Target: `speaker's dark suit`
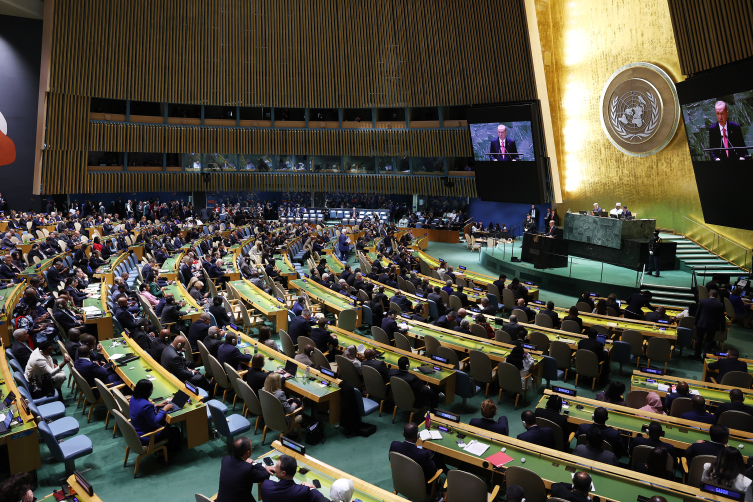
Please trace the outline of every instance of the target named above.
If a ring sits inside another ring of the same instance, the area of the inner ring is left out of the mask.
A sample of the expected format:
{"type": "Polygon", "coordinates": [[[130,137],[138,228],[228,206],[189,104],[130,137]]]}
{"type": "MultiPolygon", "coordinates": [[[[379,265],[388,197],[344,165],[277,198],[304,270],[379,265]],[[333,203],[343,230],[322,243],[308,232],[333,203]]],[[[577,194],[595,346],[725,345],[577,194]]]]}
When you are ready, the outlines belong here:
{"type": "MultiPolygon", "coordinates": [[[[727,132],[729,147],[745,146],[745,141],[740,126],[733,122],[727,120],[727,132]]],[[[709,154],[712,160],[738,160],[742,157],[746,156],[748,150],[742,149],[729,150],[729,157],[724,150],[710,151],[709,154]]],[[[718,121],[709,128],[709,148],[721,148],[725,147],[718,121]]]]}
{"type": "Polygon", "coordinates": [[[556,442],[554,432],[549,428],[544,428],[534,425],[524,432],[518,435],[517,439],[533,443],[546,448],[556,448],[556,442]]]}
{"type": "MultiPolygon", "coordinates": [[[[489,160],[498,161],[508,161],[515,160],[520,156],[513,156],[501,154],[500,143],[499,138],[495,138],[490,144],[490,153],[494,155],[489,155],[489,160]]],[[[518,153],[516,147],[515,141],[505,137],[505,153],[518,153]]]]}
{"type": "Polygon", "coordinates": [[[509,436],[509,432],[508,419],[503,416],[496,422],[492,419],[483,418],[475,418],[470,420],[470,425],[502,435],[509,436]]]}

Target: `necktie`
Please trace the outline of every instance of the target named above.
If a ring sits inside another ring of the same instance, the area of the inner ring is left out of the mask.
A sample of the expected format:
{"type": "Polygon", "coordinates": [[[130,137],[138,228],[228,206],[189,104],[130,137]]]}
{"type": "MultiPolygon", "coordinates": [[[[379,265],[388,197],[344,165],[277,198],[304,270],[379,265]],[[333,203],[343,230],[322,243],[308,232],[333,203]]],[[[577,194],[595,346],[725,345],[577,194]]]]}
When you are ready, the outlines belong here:
{"type": "MultiPolygon", "coordinates": [[[[729,145],[728,139],[726,133],[726,128],[723,128],[722,130],[724,145],[726,149],[727,147],[728,149],[729,145]]],[[[724,151],[726,152],[727,157],[729,157],[729,150],[724,151]]]]}
{"type": "MultiPolygon", "coordinates": [[[[505,152],[505,145],[503,139],[501,142],[500,140],[501,153],[504,154],[505,152]]],[[[504,156],[503,154],[503,158],[504,160],[504,156]]]]}

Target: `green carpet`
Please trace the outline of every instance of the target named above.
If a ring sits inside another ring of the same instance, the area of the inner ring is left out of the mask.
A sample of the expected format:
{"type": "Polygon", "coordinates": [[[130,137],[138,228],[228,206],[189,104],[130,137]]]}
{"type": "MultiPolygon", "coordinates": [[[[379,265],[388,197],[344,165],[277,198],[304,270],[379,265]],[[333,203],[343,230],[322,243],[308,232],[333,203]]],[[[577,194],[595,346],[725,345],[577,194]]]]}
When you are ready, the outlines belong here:
{"type": "MultiPolygon", "coordinates": [[[[94,444],[94,453],[75,462],[79,469],[92,468],[85,476],[92,484],[98,496],[105,502],[130,502],[137,500],[193,501],[196,492],[209,496],[217,493],[220,463],[226,448],[224,438],[213,440],[192,450],[185,449],[165,465],[147,457],[142,463],[138,480],[132,478],[135,459],[132,454],[127,467],[123,467],[125,444],[121,436],[112,437],[112,425],[106,430],[104,426],[105,407],[95,411],[92,421],[89,425],[64,386],[68,415],[76,417],[80,423],[80,433],[88,436],[94,444]]],[[[380,417],[375,413],[364,420],[377,426],[377,432],[369,438],[346,439],[336,427],[325,426],[327,441],[323,444],[308,447],[308,454],[335,467],[390,491],[392,487],[388,458],[390,441],[401,439],[401,432],[409,414],[398,410],[396,424],[391,424],[391,409],[380,417]]],[[[451,264],[465,264],[470,270],[490,273],[477,262],[479,256],[466,250],[463,244],[431,243],[427,251],[433,256],[445,258],[451,264]]],[[[34,493],[40,499],[61,485],[56,480],[64,475],[64,465],[44,462],[49,455],[47,447],[41,444],[43,467],[38,471],[40,487],[34,493]]],[[[498,412],[508,417],[511,437],[524,431],[519,414],[526,409],[532,409],[541,397],[540,393],[529,394],[527,404],[514,409],[514,400],[504,396],[498,412]]],[[[668,365],[670,375],[697,379],[701,377],[701,363],[675,358],[668,365]]],[[[727,345],[739,348],[742,354],[753,354],[750,331],[732,326],[727,345]]],[[[479,415],[480,404],[485,398],[483,392],[468,401],[468,410],[464,412],[459,398],[447,409],[461,414],[463,423],[479,415]]],[[[554,300],[559,306],[570,307],[581,292],[575,291],[569,297],[541,291],[541,300],[554,300]]],[[[261,433],[255,436],[251,433],[254,449],[253,457],[269,451],[269,445],[276,435],[267,435],[267,446],[261,446],[261,433]]],[[[615,363],[612,370],[612,378],[622,381],[629,387],[629,374],[633,368],[625,367],[623,376],[615,363]]],[[[596,397],[589,387],[578,387],[580,396],[596,397]]],[[[574,374],[563,385],[573,386],[574,374]]],[[[489,397],[496,401],[497,395],[493,390],[489,397]]],[[[602,390],[604,386],[597,386],[596,391],[602,390]]]]}

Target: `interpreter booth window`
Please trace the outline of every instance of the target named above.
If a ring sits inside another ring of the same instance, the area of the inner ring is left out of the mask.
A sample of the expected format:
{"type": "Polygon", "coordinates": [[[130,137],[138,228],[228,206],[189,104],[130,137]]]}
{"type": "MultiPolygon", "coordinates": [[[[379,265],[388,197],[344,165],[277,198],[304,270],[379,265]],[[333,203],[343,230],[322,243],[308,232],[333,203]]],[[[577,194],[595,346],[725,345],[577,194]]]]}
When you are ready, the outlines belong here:
{"type": "Polygon", "coordinates": [[[130,122],[139,123],[164,123],[164,104],[158,102],[136,101],[130,101],[130,122]]]}
{"type": "Polygon", "coordinates": [[[272,108],[254,107],[240,107],[240,127],[270,127],[271,125],[272,108]]]}
{"type": "Polygon", "coordinates": [[[240,156],[239,164],[239,168],[246,171],[267,172],[272,171],[273,162],[271,156],[248,154],[244,154],[240,156]]]}
{"type": "Polygon", "coordinates": [[[275,126],[287,127],[305,127],[305,109],[299,108],[275,108],[274,113],[275,126]]]}
{"type": "Polygon", "coordinates": [[[372,110],[368,108],[356,108],[350,109],[343,109],[343,128],[372,128],[372,110]]]}
{"type": "Polygon", "coordinates": [[[190,172],[201,172],[201,159],[202,155],[199,153],[185,153],[183,157],[183,167],[185,171],[190,172]]]}
{"type": "Polygon", "coordinates": [[[414,159],[413,174],[424,175],[443,175],[445,171],[444,164],[444,157],[418,157],[414,159]]]}
{"type": "Polygon", "coordinates": [[[142,153],[138,152],[128,152],[128,171],[134,171],[145,170],[147,171],[162,170],[163,166],[163,153],[158,153],[146,152],[142,153]]]}
{"type": "Polygon", "coordinates": [[[344,161],[345,173],[358,174],[375,174],[375,163],[373,157],[355,157],[345,156],[344,161]]]}
{"type": "Polygon", "coordinates": [[[204,171],[217,172],[233,172],[237,171],[237,155],[235,154],[210,153],[204,155],[203,169],[204,171]]]}
{"type": "Polygon", "coordinates": [[[277,160],[275,166],[275,172],[288,172],[293,171],[294,156],[282,155],[277,156],[277,160]]]}
{"type": "Polygon", "coordinates": [[[448,162],[450,167],[449,171],[456,172],[474,172],[474,157],[454,157],[448,162]]]}
{"type": "Polygon", "coordinates": [[[402,156],[404,157],[395,157],[395,165],[397,170],[397,174],[411,174],[411,162],[409,157],[402,156]]]}
{"type": "Polygon", "coordinates": [[[166,153],[166,166],[168,169],[173,171],[178,170],[182,167],[181,162],[181,155],[178,153],[166,153]]]}
{"type": "Polygon", "coordinates": [[[439,128],[439,109],[436,107],[418,107],[409,109],[410,118],[409,119],[409,126],[412,128],[439,128]]]}
{"type": "Polygon", "coordinates": [[[376,122],[377,128],[405,128],[406,124],[405,108],[383,108],[377,110],[376,122]]]}
{"type": "Polygon", "coordinates": [[[310,165],[311,172],[318,173],[341,173],[341,156],[311,156],[310,165]]]}
{"type": "Polygon", "coordinates": [[[201,125],[201,105],[173,104],[171,103],[167,105],[168,124],[179,125],[201,125]]]}
{"type": "Polygon", "coordinates": [[[467,127],[466,110],[470,107],[466,106],[451,106],[442,108],[443,116],[443,128],[463,128],[467,127]]]}
{"type": "Polygon", "coordinates": [[[127,107],[127,102],[124,100],[118,100],[98,98],[92,98],[90,106],[90,120],[116,121],[120,122],[125,121],[127,107]]]}
{"type": "Polygon", "coordinates": [[[376,166],[378,174],[395,174],[397,170],[396,167],[395,157],[376,157],[376,166]]]}
{"type": "Polygon", "coordinates": [[[309,110],[309,128],[339,128],[339,116],[338,109],[319,109],[313,108],[309,110]]]}
{"type": "Polygon", "coordinates": [[[111,170],[118,167],[122,169],[123,164],[124,154],[117,152],[103,152],[89,152],[88,157],[88,162],[89,170],[98,170],[99,167],[102,170],[111,170]]]}
{"type": "Polygon", "coordinates": [[[232,106],[205,106],[204,111],[204,125],[215,126],[236,126],[236,107],[232,106]]]}

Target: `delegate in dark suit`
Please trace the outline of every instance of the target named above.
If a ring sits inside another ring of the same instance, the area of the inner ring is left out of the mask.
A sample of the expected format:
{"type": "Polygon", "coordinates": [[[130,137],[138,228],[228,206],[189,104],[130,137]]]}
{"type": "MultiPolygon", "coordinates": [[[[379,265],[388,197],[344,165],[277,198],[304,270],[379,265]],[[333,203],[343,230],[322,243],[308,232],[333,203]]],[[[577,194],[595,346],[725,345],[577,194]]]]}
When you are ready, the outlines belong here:
{"type": "Polygon", "coordinates": [[[259,393],[260,389],[262,389],[265,381],[270,372],[264,371],[263,369],[253,368],[252,366],[244,376],[244,380],[254,392],[259,393]]]}
{"type": "Polygon", "coordinates": [[[600,429],[604,440],[608,442],[612,446],[614,453],[618,458],[623,455],[625,448],[622,438],[617,430],[604,424],[590,423],[581,423],[575,434],[576,438],[581,435],[586,435],[589,428],[595,425],[600,429]]]}
{"type": "MultiPolygon", "coordinates": [[[[740,126],[736,123],[727,120],[726,126],[728,142],[728,147],[735,147],[746,145],[740,126]]],[[[729,155],[723,150],[710,151],[708,152],[712,160],[738,160],[747,155],[747,150],[743,149],[734,149],[728,150],[729,155]]],[[[715,122],[709,129],[709,148],[724,148],[725,146],[719,122],[715,122]]]]}
{"type": "Polygon", "coordinates": [[[721,383],[723,376],[732,371],[737,371],[747,373],[748,369],[746,363],[735,358],[723,358],[707,365],[709,369],[718,370],[718,374],[713,378],[717,383],[721,383]]]}
{"type": "Polygon", "coordinates": [[[400,331],[397,324],[396,320],[389,317],[385,317],[382,321],[381,327],[386,333],[390,341],[394,341],[394,333],[400,331]]]}
{"type": "MultiPolygon", "coordinates": [[[[513,156],[502,154],[502,150],[500,147],[500,138],[495,138],[490,144],[490,160],[497,161],[510,161],[515,160],[519,157],[516,155],[513,156]]],[[[518,153],[516,146],[515,141],[505,137],[504,144],[504,153],[518,153]]]]}
{"type": "Polygon", "coordinates": [[[283,479],[276,482],[268,479],[261,484],[259,491],[260,497],[264,502],[324,502],[328,500],[318,490],[309,488],[309,487],[297,484],[294,480],[289,480],[283,479]]]}
{"type": "Polygon", "coordinates": [[[579,445],[573,450],[573,455],[585,458],[591,460],[616,466],[618,465],[618,460],[615,454],[611,451],[599,448],[594,448],[589,445],[579,445]]]}
{"type": "Polygon", "coordinates": [[[87,358],[78,357],[74,363],[74,367],[78,372],[86,381],[93,390],[95,396],[99,396],[95,379],[98,379],[104,383],[120,383],[120,380],[115,373],[109,374],[107,370],[87,358]]]}
{"type": "Polygon", "coordinates": [[[536,425],[533,425],[524,432],[518,435],[517,439],[548,448],[556,448],[556,441],[553,430],[549,428],[542,428],[536,425]]]}
{"type": "Polygon", "coordinates": [[[226,363],[238,371],[242,369],[244,365],[243,363],[248,363],[251,359],[252,355],[243,353],[233,344],[224,343],[219,347],[217,358],[221,366],[224,368],[224,364],[226,363]]]}
{"type": "Polygon", "coordinates": [[[389,370],[387,367],[385,362],[377,359],[371,359],[362,361],[361,365],[364,366],[364,365],[369,366],[377,370],[381,374],[382,378],[385,383],[389,382],[389,370]]]}
{"type": "Polygon", "coordinates": [[[298,343],[297,341],[299,336],[303,336],[310,337],[311,331],[312,330],[310,321],[301,316],[296,316],[290,323],[288,332],[294,344],[298,343]]]}
{"type": "Polygon", "coordinates": [[[252,489],[256,483],[260,483],[268,479],[270,475],[261,465],[248,463],[231,455],[227,455],[222,459],[218,494],[215,502],[256,502],[252,494],[252,489]]]}
{"type": "MultiPolygon", "coordinates": [[[[27,344],[19,341],[14,341],[11,348],[13,355],[18,361],[20,363],[21,367],[25,369],[29,359],[33,351],[27,344]]],[[[71,352],[71,358],[75,357],[71,352]]]]}
{"type": "Polygon", "coordinates": [[[742,402],[730,402],[719,404],[714,414],[717,421],[723,412],[731,410],[743,412],[753,416],[753,407],[745,404],[742,402]]]}
{"type": "Polygon", "coordinates": [[[502,416],[496,422],[492,419],[482,417],[480,418],[474,418],[470,420],[470,425],[502,435],[509,436],[509,429],[507,417],[502,416]]]}
{"type": "Polygon", "coordinates": [[[568,433],[567,420],[567,416],[563,415],[552,409],[544,408],[536,408],[534,411],[536,417],[545,419],[550,421],[560,426],[564,435],[566,437],[568,433]]]}
{"type": "Polygon", "coordinates": [[[209,325],[200,320],[194,321],[190,328],[187,337],[193,351],[194,352],[198,352],[198,341],[206,338],[208,333],[209,325]]]}
{"type": "Polygon", "coordinates": [[[706,352],[706,344],[712,341],[717,331],[721,329],[725,313],[724,304],[717,299],[716,296],[712,296],[699,302],[696,314],[695,324],[696,326],[696,339],[695,352],[696,358],[700,357],[702,351],[706,352]]]}
{"type": "Polygon", "coordinates": [[[203,343],[208,351],[213,357],[217,358],[218,354],[218,350],[220,346],[224,343],[220,340],[208,335],[203,341],[203,343]]]}
{"type": "Polygon", "coordinates": [[[437,468],[433,458],[433,451],[423,448],[418,448],[415,444],[408,441],[393,441],[388,452],[395,452],[403,455],[413,460],[422,468],[424,475],[424,481],[428,482],[436,472],[437,468]]]}
{"type": "Polygon", "coordinates": [[[552,497],[557,498],[571,502],[591,502],[591,499],[586,495],[578,491],[573,489],[572,485],[567,483],[553,483],[551,486],[551,493],[552,497]]]}
{"type": "Polygon", "coordinates": [[[716,457],[719,453],[719,452],[725,448],[725,444],[711,441],[703,441],[705,442],[691,444],[685,451],[685,456],[689,467],[694,457],[700,455],[708,455],[716,457]]]}
{"type": "Polygon", "coordinates": [[[223,305],[215,306],[217,305],[213,305],[209,307],[209,312],[214,316],[218,326],[222,328],[233,322],[228,316],[227,311],[223,305]]]}

